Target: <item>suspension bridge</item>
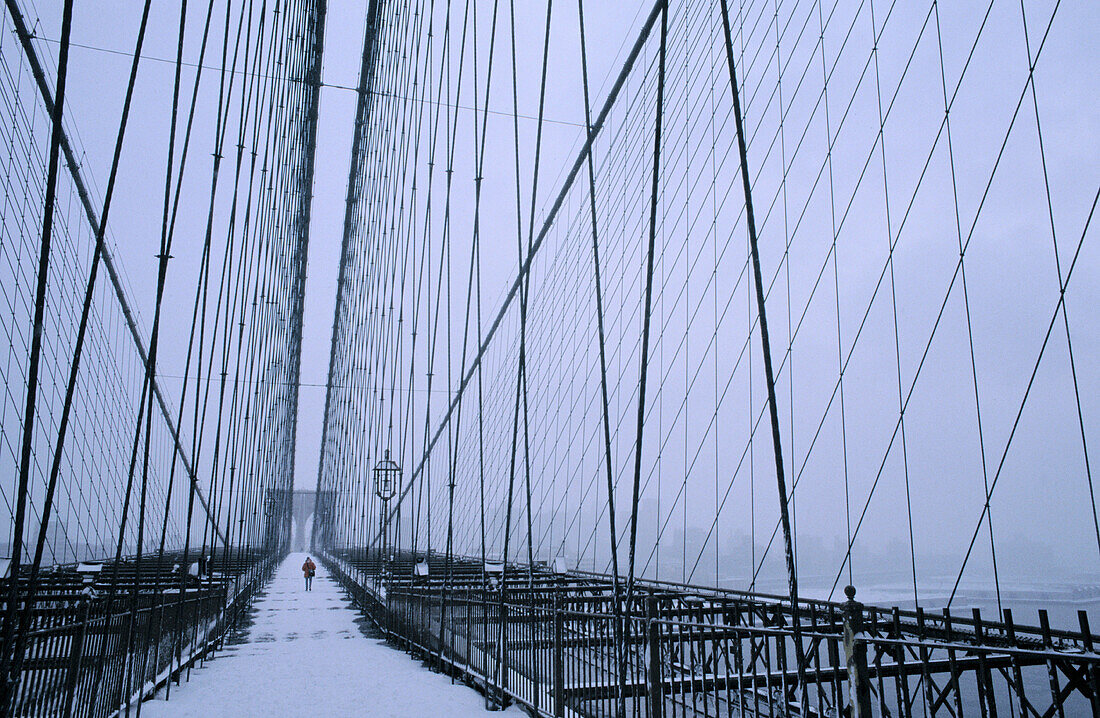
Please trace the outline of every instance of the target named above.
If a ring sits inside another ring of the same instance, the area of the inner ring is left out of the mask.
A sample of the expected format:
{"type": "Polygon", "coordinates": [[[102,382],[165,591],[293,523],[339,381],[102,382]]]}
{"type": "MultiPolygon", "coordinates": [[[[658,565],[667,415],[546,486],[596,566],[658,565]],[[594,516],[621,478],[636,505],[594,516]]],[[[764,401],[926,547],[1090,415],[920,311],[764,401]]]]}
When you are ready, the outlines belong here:
{"type": "Polygon", "coordinates": [[[6,0],[0,40],[0,282],[3,337],[0,491],[10,516],[0,564],[0,703],[5,716],[272,714],[409,715],[517,710],[540,716],[1100,716],[1100,661],[1089,613],[1100,606],[1100,531],[1091,466],[1100,407],[1100,255],[1093,220],[1100,192],[1098,7],[1082,0],[698,0],[612,3],[493,0],[370,0],[352,12],[322,0],[135,1],[104,9],[68,0],[6,0]],[[332,246],[335,305],[315,310],[317,256],[332,246]],[[301,590],[296,550],[318,562],[318,592],[301,590]],[[319,129],[339,101],[350,108],[333,142],[319,129]],[[306,674],[308,683],[287,701],[268,689],[306,674]],[[332,42],[350,32],[357,52],[333,51],[332,42]]]}

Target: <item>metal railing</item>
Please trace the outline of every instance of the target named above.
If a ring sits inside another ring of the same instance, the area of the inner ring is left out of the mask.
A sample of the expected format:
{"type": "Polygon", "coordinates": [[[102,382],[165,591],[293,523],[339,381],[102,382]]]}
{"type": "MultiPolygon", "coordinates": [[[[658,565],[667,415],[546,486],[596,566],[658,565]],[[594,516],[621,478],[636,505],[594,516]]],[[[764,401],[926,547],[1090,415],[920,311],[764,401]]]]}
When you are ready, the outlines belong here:
{"type": "Polygon", "coordinates": [[[268,579],[277,562],[274,557],[258,554],[214,559],[195,575],[186,569],[200,560],[198,555],[185,562],[181,555],[166,555],[163,563],[146,560],[140,568],[126,561],[116,571],[109,563],[92,576],[73,567],[62,567],[39,579],[11,706],[11,715],[98,718],[122,713],[173,679],[179,684],[180,674],[215,649],[248,608],[258,588],[268,579]]]}
{"type": "Polygon", "coordinates": [[[1045,611],[1039,611],[1039,626],[1016,625],[1007,609],[1001,622],[989,622],[975,609],[968,617],[862,606],[851,588],[847,602],[800,601],[796,611],[780,598],[642,582],[616,619],[613,583],[605,577],[509,567],[504,580],[470,560],[446,564],[442,557],[398,556],[383,562],[378,555],[322,554],[325,565],[393,643],[422,656],[435,669],[447,672],[481,690],[492,704],[518,703],[541,716],[965,716],[1059,716],[1100,715],[1099,662],[1085,612],[1079,613],[1080,631],[1052,630],[1045,611]],[[414,575],[413,564],[428,560],[428,575],[414,575]],[[796,640],[801,642],[802,666],[797,663],[796,640]]]}

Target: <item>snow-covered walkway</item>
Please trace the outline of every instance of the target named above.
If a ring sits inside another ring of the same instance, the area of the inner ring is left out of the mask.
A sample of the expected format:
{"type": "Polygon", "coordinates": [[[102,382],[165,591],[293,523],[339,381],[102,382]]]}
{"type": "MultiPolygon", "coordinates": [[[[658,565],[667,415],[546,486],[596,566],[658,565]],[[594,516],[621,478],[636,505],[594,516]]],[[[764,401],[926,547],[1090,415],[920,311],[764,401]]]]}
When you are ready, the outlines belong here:
{"type": "Polygon", "coordinates": [[[311,592],[304,592],[301,568],[305,554],[290,554],[254,605],[252,624],[241,642],[231,642],[212,660],[192,670],[190,681],[171,688],[170,701],[163,701],[163,691],[141,707],[145,718],[175,718],[219,716],[258,716],[266,718],[305,716],[485,717],[484,698],[474,690],[429,671],[406,654],[359,630],[364,620],[320,565],[311,592]]]}

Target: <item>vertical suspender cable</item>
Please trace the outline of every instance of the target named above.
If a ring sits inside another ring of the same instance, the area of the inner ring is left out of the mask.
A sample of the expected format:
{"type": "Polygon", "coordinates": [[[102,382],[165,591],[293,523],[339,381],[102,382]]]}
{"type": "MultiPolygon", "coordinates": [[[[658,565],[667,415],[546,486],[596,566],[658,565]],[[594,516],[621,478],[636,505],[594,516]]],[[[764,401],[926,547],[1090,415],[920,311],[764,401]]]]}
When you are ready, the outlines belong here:
{"type": "Polygon", "coordinates": [[[42,235],[39,258],[33,326],[28,364],[27,387],[19,468],[18,488],[9,579],[10,585],[5,614],[0,659],[0,706],[7,707],[12,698],[18,674],[10,672],[12,665],[9,656],[13,639],[18,607],[20,578],[19,574],[25,518],[29,489],[31,455],[34,441],[34,423],[47,287],[61,137],[64,96],[73,4],[73,0],[66,0],[63,10],[61,42],[58,63],[56,98],[51,115],[52,124],[42,225],[42,235]]]}
{"type": "MultiPolygon", "coordinates": [[[[626,680],[622,639],[622,602],[617,540],[612,451],[609,409],[605,331],[599,249],[598,217],[597,213],[594,163],[591,152],[587,155],[588,190],[591,223],[598,347],[599,351],[602,422],[604,445],[604,458],[607,493],[608,526],[612,571],[613,601],[613,612],[617,667],[619,675],[617,705],[621,715],[625,710],[625,684],[626,680]]],[[[578,0],[578,28],[580,43],[583,94],[586,132],[591,135],[592,131],[583,0],[578,0]]]]}
{"type": "Polygon", "coordinates": [[[646,274],[646,283],[644,303],[637,420],[629,545],[626,602],[629,612],[635,583],[635,561],[638,511],[643,443],[643,435],[650,335],[654,255],[656,235],[658,192],[660,181],[661,140],[664,97],[667,36],[667,2],[661,2],[661,25],[654,138],[653,161],[646,274]]]}
{"type": "MultiPolygon", "coordinates": [[[[41,515],[37,544],[28,584],[27,596],[20,625],[20,638],[15,653],[13,672],[18,673],[25,648],[25,633],[28,629],[37,587],[37,578],[44,552],[46,537],[62,459],[64,446],[88,323],[99,265],[104,251],[105,233],[118,170],[138,61],[141,53],[136,53],[133,61],[127,99],[119,128],[100,221],[93,229],[96,241],[88,277],[80,321],[74,345],[72,361],[52,458],[46,493],[41,515]]],[[[173,461],[177,457],[178,453],[173,453],[173,461]]]]}
{"type": "Polygon", "coordinates": [[[798,609],[798,589],[783,464],[781,434],[766,314],[764,289],[762,281],[758,244],[751,192],[751,181],[747,161],[747,145],[745,137],[733,51],[727,0],[720,0],[727,59],[745,200],[745,211],[760,327],[761,341],[772,433],[780,514],[785,546],[785,553],[792,618],[793,639],[796,655],[800,701],[803,714],[807,713],[807,699],[804,680],[805,658],[802,642],[798,609]]]}
{"type": "Polygon", "coordinates": [[[531,268],[535,257],[541,248],[563,205],[567,196],[598,136],[662,10],[663,2],[658,0],[651,9],[593,124],[593,130],[588,135],[564,179],[557,195],[548,208],[540,230],[537,234],[517,275],[510,285],[492,321],[486,330],[481,344],[454,391],[447,409],[435,430],[425,444],[423,453],[407,482],[396,496],[387,516],[387,522],[395,516],[403,502],[426,469],[431,452],[449,423],[462,396],[477,372],[485,355],[503,320],[531,268]]]}
{"type": "MultiPolygon", "coordinates": [[[[31,41],[32,37],[20,10],[17,0],[4,0],[47,111],[52,112],[54,100],[40,61],[31,41]]],[[[102,261],[106,269],[128,330],[140,360],[144,362],[148,354],[109,249],[104,243],[101,247],[102,261]]],[[[65,162],[91,230],[98,235],[101,222],[94,209],[74,151],[62,126],[59,146],[65,158],[65,162]]],[[[173,441],[174,449],[194,483],[195,469],[194,462],[184,451],[176,423],[172,421],[167,404],[159,385],[154,378],[153,391],[173,441]]],[[[198,500],[209,520],[213,522],[213,515],[207,498],[195,483],[198,500]]]]}

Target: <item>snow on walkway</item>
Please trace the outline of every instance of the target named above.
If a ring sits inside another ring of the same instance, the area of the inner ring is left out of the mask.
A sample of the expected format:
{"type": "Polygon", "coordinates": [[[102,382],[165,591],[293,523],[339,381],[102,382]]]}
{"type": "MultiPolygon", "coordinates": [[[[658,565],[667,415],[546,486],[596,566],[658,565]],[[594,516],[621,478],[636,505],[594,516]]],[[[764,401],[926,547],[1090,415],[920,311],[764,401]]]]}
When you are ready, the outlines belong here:
{"type": "Polygon", "coordinates": [[[436,717],[486,717],[482,694],[431,671],[405,653],[387,646],[381,638],[368,638],[360,628],[365,620],[319,565],[312,592],[305,592],[301,567],[306,554],[292,554],[279,566],[272,580],[254,603],[253,622],[242,642],[230,643],[215,658],[192,670],[189,682],[171,688],[170,701],[163,701],[163,691],[141,707],[144,718],[178,718],[218,716],[255,716],[277,718],[303,716],[436,717]]]}

